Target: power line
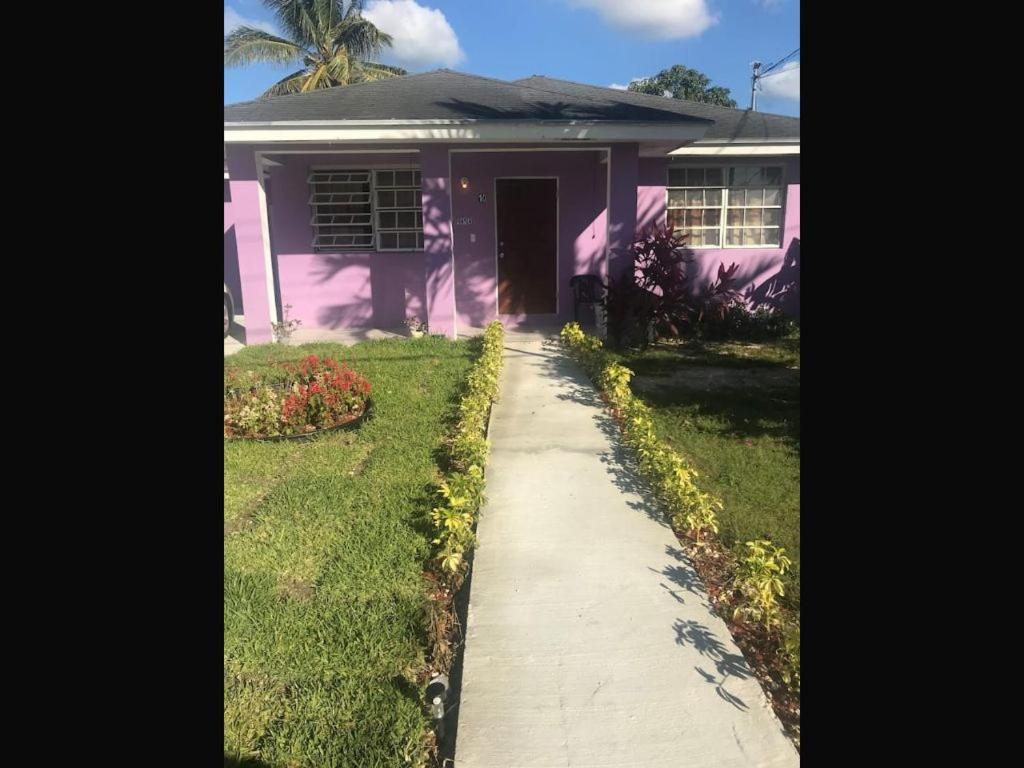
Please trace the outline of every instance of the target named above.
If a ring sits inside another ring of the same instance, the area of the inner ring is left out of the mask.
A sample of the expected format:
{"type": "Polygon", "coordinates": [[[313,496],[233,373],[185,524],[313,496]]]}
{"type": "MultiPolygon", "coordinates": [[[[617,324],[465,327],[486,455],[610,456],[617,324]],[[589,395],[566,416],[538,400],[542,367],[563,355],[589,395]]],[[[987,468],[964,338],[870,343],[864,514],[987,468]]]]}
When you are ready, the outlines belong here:
{"type": "Polygon", "coordinates": [[[797,67],[795,67],[789,70],[782,70],[768,74],[761,73],[758,79],[763,79],[767,77],[776,76],[784,73],[784,71],[791,71],[797,67]]]}
{"type": "Polygon", "coordinates": [[[757,61],[752,62],[751,93],[751,110],[756,112],[756,93],[758,89],[758,82],[791,57],[800,51],[799,47],[781,59],[769,65],[763,71],[761,62],[757,61]]]}
{"type": "Polygon", "coordinates": [[[780,65],[795,54],[799,52],[800,48],[799,47],[781,59],[774,63],[769,65],[767,68],[760,73],[760,76],[764,76],[780,65]]]}

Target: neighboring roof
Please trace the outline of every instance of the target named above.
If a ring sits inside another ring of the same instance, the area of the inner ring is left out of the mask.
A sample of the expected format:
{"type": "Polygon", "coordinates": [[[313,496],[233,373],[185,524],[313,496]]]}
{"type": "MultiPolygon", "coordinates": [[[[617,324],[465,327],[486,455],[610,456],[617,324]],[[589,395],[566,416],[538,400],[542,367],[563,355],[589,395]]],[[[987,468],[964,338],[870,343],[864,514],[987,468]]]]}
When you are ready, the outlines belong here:
{"type": "Polygon", "coordinates": [[[696,102],[577,83],[537,75],[515,81],[519,85],[565,95],[573,99],[592,98],[613,98],[632,107],[666,110],[685,117],[709,119],[715,121],[700,141],[727,140],[767,140],[800,139],[800,122],[799,118],[724,107],[696,102]]]}
{"type": "MultiPolygon", "coordinates": [[[[635,100],[614,89],[594,88],[595,93],[569,93],[562,89],[548,89],[519,82],[509,82],[442,69],[424,73],[297,94],[265,98],[224,106],[225,123],[358,120],[582,121],[604,121],[637,123],[688,124],[697,128],[709,125],[710,119],[701,115],[680,113],[664,99],[635,100]]],[[[565,81],[549,81],[561,85],[565,81]]]]}

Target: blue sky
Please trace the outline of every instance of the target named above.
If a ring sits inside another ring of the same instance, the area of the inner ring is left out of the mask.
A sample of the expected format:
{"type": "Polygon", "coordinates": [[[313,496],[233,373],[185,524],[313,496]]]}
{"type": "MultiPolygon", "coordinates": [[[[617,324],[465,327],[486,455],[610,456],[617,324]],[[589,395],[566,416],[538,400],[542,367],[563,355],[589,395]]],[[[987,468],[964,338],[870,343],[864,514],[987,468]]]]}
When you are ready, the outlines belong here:
{"type": "MultiPolygon", "coordinates": [[[[631,79],[648,76],[677,63],[701,70],[717,85],[728,87],[741,109],[749,106],[750,62],[774,62],[799,47],[799,0],[515,0],[365,0],[365,15],[396,38],[395,47],[380,58],[415,72],[445,67],[500,79],[513,79],[539,74],[603,86],[625,86],[631,79]]],[[[772,77],[765,77],[758,99],[758,111],[799,116],[799,53],[772,77]]],[[[267,87],[297,67],[254,66],[225,70],[225,103],[255,98],[267,87]]],[[[274,19],[259,0],[231,0],[225,4],[225,27],[244,23],[272,28],[274,19]]]]}

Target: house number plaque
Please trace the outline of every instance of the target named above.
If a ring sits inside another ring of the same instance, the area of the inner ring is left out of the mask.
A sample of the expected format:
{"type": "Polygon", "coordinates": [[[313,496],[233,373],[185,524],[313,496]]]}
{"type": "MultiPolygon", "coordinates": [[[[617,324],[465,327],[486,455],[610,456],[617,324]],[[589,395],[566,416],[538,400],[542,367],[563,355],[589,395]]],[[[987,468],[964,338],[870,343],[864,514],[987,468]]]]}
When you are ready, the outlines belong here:
{"type": "Polygon", "coordinates": [[[465,217],[458,217],[454,220],[456,225],[468,225],[472,224],[472,217],[468,217],[464,216],[465,217]]]}

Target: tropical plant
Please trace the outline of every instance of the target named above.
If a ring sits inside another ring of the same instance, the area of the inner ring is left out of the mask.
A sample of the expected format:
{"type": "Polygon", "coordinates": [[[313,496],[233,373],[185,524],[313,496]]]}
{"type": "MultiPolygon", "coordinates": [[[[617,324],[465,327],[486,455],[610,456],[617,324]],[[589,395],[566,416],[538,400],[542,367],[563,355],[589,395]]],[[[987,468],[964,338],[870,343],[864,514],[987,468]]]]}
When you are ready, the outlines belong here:
{"type": "Polygon", "coordinates": [[[427,323],[420,320],[415,314],[404,321],[405,326],[409,329],[410,333],[415,334],[424,334],[428,329],[427,323]]]}
{"type": "Polygon", "coordinates": [[[791,561],[785,554],[784,548],[777,547],[767,540],[757,540],[744,543],[748,552],[741,558],[734,585],[746,602],[735,610],[734,617],[764,622],[765,630],[769,631],[780,623],[777,598],[785,594],[781,577],[789,568],[791,561]]]}
{"type": "Polygon", "coordinates": [[[737,340],[760,342],[786,337],[799,332],[799,321],[775,307],[763,305],[752,310],[745,302],[739,302],[727,308],[723,315],[698,325],[697,330],[702,338],[710,340],[737,340]]]}
{"type": "Polygon", "coordinates": [[[255,438],[302,434],[342,425],[355,419],[365,408],[372,387],[364,377],[333,359],[309,356],[294,364],[276,365],[277,370],[268,375],[230,370],[225,374],[224,391],[224,436],[231,438],[255,438]]]}
{"type": "Polygon", "coordinates": [[[638,235],[627,252],[635,270],[625,272],[609,284],[605,300],[608,336],[616,346],[646,346],[652,339],[652,335],[679,336],[693,312],[686,290],[687,280],[684,267],[694,261],[693,253],[685,246],[685,236],[678,236],[670,227],[660,227],[638,235]]]}
{"type": "Polygon", "coordinates": [[[682,65],[675,65],[650,77],[631,82],[627,89],[631,91],[661,96],[667,95],[673,98],[736,108],[737,104],[730,96],[730,89],[720,86],[711,86],[709,78],[699,71],[682,65]]]}
{"type": "Polygon", "coordinates": [[[784,624],[782,644],[778,651],[782,661],[782,675],[784,682],[793,687],[795,691],[799,694],[801,681],[800,670],[800,625],[798,620],[784,624]]]}
{"type": "Polygon", "coordinates": [[[464,555],[475,543],[473,528],[477,513],[484,500],[484,468],[490,447],[486,439],[487,423],[492,403],[497,399],[503,350],[504,328],[496,320],[486,328],[481,341],[481,353],[468,374],[466,391],[458,406],[458,420],[446,444],[449,471],[437,486],[438,505],[432,509],[431,518],[437,534],[432,543],[437,546],[436,559],[451,585],[456,588],[463,573],[464,555]]]}
{"type": "Polygon", "coordinates": [[[290,311],[293,305],[287,304],[283,307],[283,319],[279,322],[272,322],[272,331],[275,341],[283,343],[287,343],[302,321],[299,319],[294,319],[290,318],[290,311]]]}
{"type": "Polygon", "coordinates": [[[717,279],[708,283],[703,292],[703,303],[697,320],[723,321],[730,308],[747,305],[743,296],[736,287],[737,283],[736,274],[738,270],[738,263],[734,263],[728,268],[724,268],[724,263],[720,263],[718,268],[717,279]]]}
{"type": "Polygon", "coordinates": [[[249,26],[239,26],[224,37],[224,65],[230,67],[259,63],[282,65],[302,62],[302,68],[289,74],[268,89],[262,97],[296,93],[377,80],[407,74],[405,70],[373,61],[385,47],[390,47],[393,38],[362,16],[362,0],[335,0],[263,0],[264,5],[273,12],[283,37],[249,26]]]}

